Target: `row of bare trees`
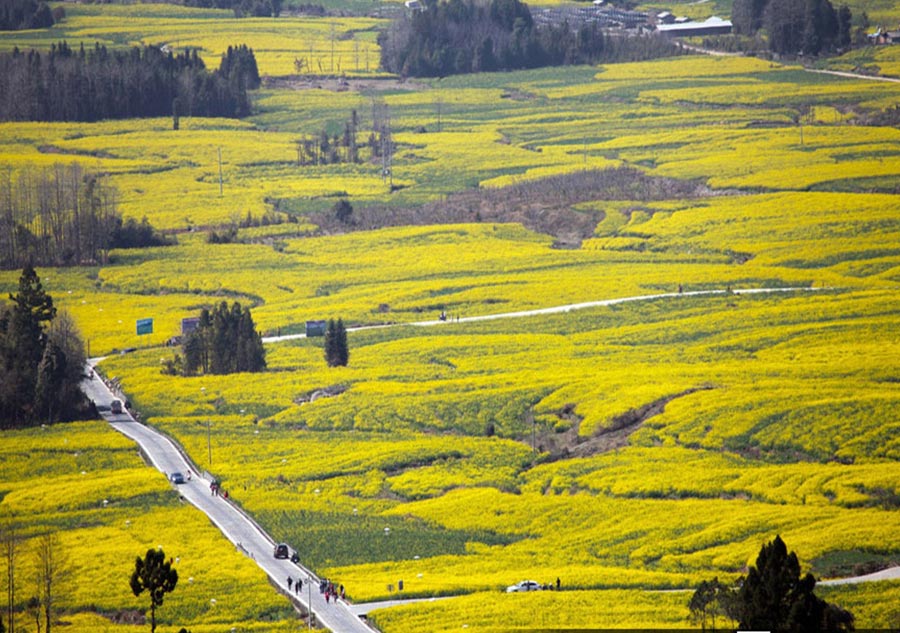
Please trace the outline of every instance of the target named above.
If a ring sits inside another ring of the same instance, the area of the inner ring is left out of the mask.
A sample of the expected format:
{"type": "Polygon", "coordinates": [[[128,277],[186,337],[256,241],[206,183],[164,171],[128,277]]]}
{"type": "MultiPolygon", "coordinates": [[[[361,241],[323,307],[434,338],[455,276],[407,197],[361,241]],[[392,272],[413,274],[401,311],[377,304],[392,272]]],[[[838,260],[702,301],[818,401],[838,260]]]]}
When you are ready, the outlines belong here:
{"type": "Polygon", "coordinates": [[[0,556],[5,567],[2,579],[6,589],[5,617],[0,618],[0,631],[11,633],[25,630],[24,620],[33,622],[38,633],[51,633],[61,587],[71,572],[71,566],[57,534],[48,532],[27,541],[17,525],[10,520],[0,526],[0,556]],[[27,587],[31,590],[26,590],[27,599],[21,601],[19,592],[27,587]],[[21,572],[20,567],[25,569],[25,575],[21,572]]]}
{"type": "Polygon", "coordinates": [[[14,171],[12,167],[0,168],[0,269],[21,268],[28,264],[58,266],[107,263],[110,248],[118,247],[153,246],[167,244],[166,240],[155,232],[146,222],[124,222],[118,210],[117,191],[100,175],[86,171],[78,162],[39,169],[26,169],[14,171]]]}
{"type": "Polygon", "coordinates": [[[102,178],[84,171],[80,165],[74,163],[67,165],[58,164],[48,169],[38,170],[23,170],[14,175],[13,169],[9,166],[0,173],[0,262],[3,268],[19,268],[30,259],[44,264],[59,265],[102,262],[107,259],[109,238],[117,212],[116,191],[105,184],[102,178]]]}

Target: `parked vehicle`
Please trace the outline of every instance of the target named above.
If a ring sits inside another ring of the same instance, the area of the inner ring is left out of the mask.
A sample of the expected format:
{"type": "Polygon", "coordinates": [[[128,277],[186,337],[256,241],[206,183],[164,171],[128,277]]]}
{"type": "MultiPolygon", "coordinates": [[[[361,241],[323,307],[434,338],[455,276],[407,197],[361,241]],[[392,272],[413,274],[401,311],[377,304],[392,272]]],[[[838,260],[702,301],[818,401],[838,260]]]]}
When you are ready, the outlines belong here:
{"type": "Polygon", "coordinates": [[[288,559],[290,555],[290,550],[287,544],[283,543],[279,543],[275,545],[274,552],[274,557],[277,559],[288,559]]]}
{"type": "Polygon", "coordinates": [[[113,399],[110,403],[110,410],[112,414],[118,415],[123,413],[123,406],[121,400],[113,399]]]}
{"type": "Polygon", "coordinates": [[[521,592],[536,591],[541,590],[541,586],[538,582],[531,580],[524,580],[506,588],[507,593],[521,592]]]}

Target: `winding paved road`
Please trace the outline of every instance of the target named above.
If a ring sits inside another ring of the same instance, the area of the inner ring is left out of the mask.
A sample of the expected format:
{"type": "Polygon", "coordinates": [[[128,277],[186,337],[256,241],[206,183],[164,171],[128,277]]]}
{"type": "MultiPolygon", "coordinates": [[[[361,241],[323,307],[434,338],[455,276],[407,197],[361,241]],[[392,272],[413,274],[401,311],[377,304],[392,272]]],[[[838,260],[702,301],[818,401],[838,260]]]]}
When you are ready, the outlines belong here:
{"type": "MultiPolygon", "coordinates": [[[[82,391],[101,408],[101,413],[113,428],[135,441],[152,464],[167,476],[172,472],[192,473],[192,479],[177,487],[185,499],[205,513],[227,538],[261,567],[285,594],[308,610],[311,606],[317,622],[338,633],[372,633],[373,629],[358,617],[372,610],[402,603],[398,601],[378,603],[349,605],[341,601],[328,604],[318,590],[319,579],[309,570],[301,565],[273,558],[274,542],[255,521],[227,500],[211,494],[209,479],[201,474],[170,438],[138,422],[127,412],[117,415],[110,413],[108,405],[115,396],[92,369],[89,377],[82,382],[82,391]],[[303,590],[298,594],[287,589],[288,576],[303,579],[303,590]]],[[[454,322],[471,322],[564,313],[576,310],[634,302],[683,297],[734,294],[758,294],[815,291],[811,288],[758,288],[760,289],[711,290],[645,295],[587,302],[519,312],[463,317],[454,322]]],[[[825,585],[874,581],[900,578],[900,567],[894,567],[866,576],[826,581],[819,583],[825,585]]],[[[439,326],[448,322],[438,320],[411,323],[347,328],[356,330],[407,325],[419,327],[439,326]]],[[[306,337],[305,333],[263,338],[266,344],[306,337]]],[[[92,359],[91,367],[101,359],[92,359]]]]}
{"type": "Polygon", "coordinates": [[[327,603],[318,589],[319,580],[311,571],[300,565],[274,558],[274,542],[252,519],[227,500],[211,493],[209,479],[202,476],[173,442],[166,436],[138,422],[127,412],[118,415],[110,413],[108,405],[115,396],[93,370],[91,376],[82,382],[82,391],[101,408],[101,413],[113,428],[135,441],[155,468],[168,475],[174,472],[187,473],[192,470],[191,480],[177,486],[179,493],[189,502],[205,513],[232,543],[258,564],[288,597],[308,610],[311,603],[316,623],[339,633],[372,633],[373,629],[352,612],[347,604],[341,601],[327,603]],[[302,590],[299,594],[288,589],[287,580],[289,576],[293,579],[302,578],[302,590]]]}

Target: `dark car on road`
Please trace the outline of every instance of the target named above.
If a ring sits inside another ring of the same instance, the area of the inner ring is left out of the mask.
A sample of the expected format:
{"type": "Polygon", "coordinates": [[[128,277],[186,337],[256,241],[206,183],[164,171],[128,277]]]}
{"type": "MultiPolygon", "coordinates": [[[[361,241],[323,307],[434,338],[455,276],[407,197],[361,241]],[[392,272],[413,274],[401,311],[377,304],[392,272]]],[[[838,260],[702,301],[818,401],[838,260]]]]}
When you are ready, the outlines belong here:
{"type": "Polygon", "coordinates": [[[181,472],[173,472],[170,476],[170,481],[174,484],[184,484],[186,480],[184,476],[181,472]]]}
{"type": "Polygon", "coordinates": [[[284,543],[279,543],[275,545],[274,552],[274,557],[277,559],[288,559],[290,556],[290,551],[288,545],[284,543]]]}

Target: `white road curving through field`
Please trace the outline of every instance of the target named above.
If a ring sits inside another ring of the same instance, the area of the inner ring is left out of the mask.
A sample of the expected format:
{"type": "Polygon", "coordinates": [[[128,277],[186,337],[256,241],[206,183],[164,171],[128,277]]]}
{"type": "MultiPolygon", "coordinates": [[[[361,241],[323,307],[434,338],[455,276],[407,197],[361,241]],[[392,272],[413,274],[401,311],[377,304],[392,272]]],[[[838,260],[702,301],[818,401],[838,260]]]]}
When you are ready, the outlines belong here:
{"type": "Polygon", "coordinates": [[[274,543],[270,536],[250,517],[228,500],[211,492],[209,476],[201,473],[169,437],[137,421],[127,412],[116,415],[109,412],[109,404],[115,396],[95,371],[91,371],[81,386],[85,394],[101,409],[101,413],[113,428],[136,442],[148,461],[167,476],[174,472],[191,473],[191,480],[175,487],[182,497],[207,515],[210,519],[235,546],[259,565],[284,594],[307,610],[311,607],[317,623],[339,633],[372,633],[372,629],[342,601],[326,602],[324,595],[319,592],[319,580],[309,569],[286,560],[274,558],[274,543]],[[288,590],[287,577],[303,580],[302,591],[298,593],[288,590]]]}
{"type": "MultiPolygon", "coordinates": [[[[721,290],[705,290],[641,295],[600,300],[513,312],[461,317],[444,321],[439,319],[405,323],[394,323],[349,327],[346,331],[360,331],[393,327],[411,326],[416,327],[428,327],[446,325],[452,323],[465,323],[566,313],[579,310],[630,303],[650,301],[654,300],[704,296],[745,295],[802,292],[816,292],[827,288],[795,287],[781,287],[777,288],[752,288],[721,290]]],[[[263,337],[263,343],[268,344],[306,338],[306,334],[297,334],[263,337]]]]}

